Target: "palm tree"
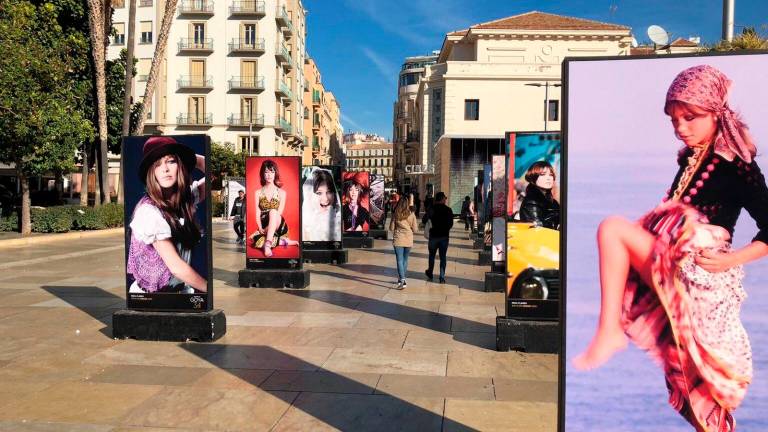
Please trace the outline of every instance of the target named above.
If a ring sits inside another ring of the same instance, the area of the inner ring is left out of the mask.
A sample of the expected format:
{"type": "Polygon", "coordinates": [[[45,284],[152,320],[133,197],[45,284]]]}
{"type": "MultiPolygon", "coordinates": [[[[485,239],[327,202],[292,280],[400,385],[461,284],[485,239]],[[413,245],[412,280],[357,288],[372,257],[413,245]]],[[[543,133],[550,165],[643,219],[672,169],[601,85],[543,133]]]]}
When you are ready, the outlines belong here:
{"type": "Polygon", "coordinates": [[[743,30],[741,35],[734,37],[732,41],[723,40],[719,42],[712,47],[712,50],[717,51],[751,50],[752,49],[768,49],[768,38],[763,37],[752,27],[746,27],[743,30]]]}
{"type": "Polygon", "coordinates": [[[156,84],[157,77],[159,73],[161,63],[164,57],[171,25],[175,13],[178,0],[167,0],[165,7],[162,22],[155,50],[151,64],[149,76],[147,82],[142,104],[139,107],[138,123],[136,129],[136,134],[139,135],[143,134],[145,118],[144,111],[144,107],[152,103],[152,99],[156,84]]]}
{"type": "MultiPolygon", "coordinates": [[[[136,0],[129,0],[129,13],[128,36],[128,42],[126,60],[126,70],[124,88],[125,88],[123,106],[122,136],[127,136],[131,135],[130,127],[131,107],[131,102],[133,87],[133,63],[135,39],[135,28],[136,0]]],[[[118,203],[122,204],[124,200],[124,191],[122,186],[123,168],[121,163],[119,168],[118,185],[118,203]]]]}

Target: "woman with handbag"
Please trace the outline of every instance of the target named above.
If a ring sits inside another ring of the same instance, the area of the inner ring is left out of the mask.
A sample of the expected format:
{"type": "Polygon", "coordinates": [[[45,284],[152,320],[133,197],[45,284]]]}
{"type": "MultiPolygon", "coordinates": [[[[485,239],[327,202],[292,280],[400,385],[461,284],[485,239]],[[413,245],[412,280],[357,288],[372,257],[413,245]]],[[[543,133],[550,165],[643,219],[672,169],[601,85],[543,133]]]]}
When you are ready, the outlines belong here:
{"type": "Polygon", "coordinates": [[[746,295],[741,283],[743,275],[742,265],[768,255],[768,187],[754,159],[756,149],[746,126],[727,103],[731,82],[722,72],[710,66],[703,65],[686,69],[677,76],[668,90],[664,109],[671,119],[675,136],[686,144],[679,153],[679,170],[662,203],[636,223],[614,216],[604,219],[598,230],[598,241],[602,300],[597,332],[585,351],[573,360],[577,369],[597,368],[627,345],[627,337],[651,355],[664,369],[670,403],[697,431],[732,432],[736,426],[731,413],[741,402],[752,379],[752,355],[748,337],[739,317],[740,306],[746,295]],[[759,232],[749,244],[738,249],[731,247],[731,236],[737,219],[743,207],[757,223],[759,232]]]}
{"type": "Polygon", "coordinates": [[[398,280],[395,284],[395,289],[402,289],[407,287],[406,277],[407,271],[408,256],[413,244],[413,235],[417,230],[417,219],[411,210],[407,199],[400,199],[394,209],[390,224],[390,231],[393,231],[393,245],[396,257],[396,262],[398,274],[398,280]]]}

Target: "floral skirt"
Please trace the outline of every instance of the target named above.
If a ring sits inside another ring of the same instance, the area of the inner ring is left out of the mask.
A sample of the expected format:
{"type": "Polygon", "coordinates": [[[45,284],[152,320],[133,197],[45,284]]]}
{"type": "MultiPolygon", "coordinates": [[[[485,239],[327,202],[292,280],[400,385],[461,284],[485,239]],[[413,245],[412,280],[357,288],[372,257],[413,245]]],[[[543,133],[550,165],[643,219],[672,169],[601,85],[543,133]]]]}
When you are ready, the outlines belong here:
{"type": "Polygon", "coordinates": [[[646,285],[634,270],[629,276],[623,300],[622,323],[628,337],[663,367],[669,392],[669,403],[699,431],[714,432],[730,432],[736,430],[732,412],[742,401],[752,377],[752,355],[748,337],[739,317],[740,305],[747,296],[742,286],[743,270],[740,265],[723,272],[711,273],[698,266],[694,261],[695,255],[705,249],[730,252],[730,234],[722,227],[706,224],[706,219],[693,208],[677,203],[669,203],[659,206],[641,219],[642,226],[656,236],[651,259],[652,286],[646,285]]]}

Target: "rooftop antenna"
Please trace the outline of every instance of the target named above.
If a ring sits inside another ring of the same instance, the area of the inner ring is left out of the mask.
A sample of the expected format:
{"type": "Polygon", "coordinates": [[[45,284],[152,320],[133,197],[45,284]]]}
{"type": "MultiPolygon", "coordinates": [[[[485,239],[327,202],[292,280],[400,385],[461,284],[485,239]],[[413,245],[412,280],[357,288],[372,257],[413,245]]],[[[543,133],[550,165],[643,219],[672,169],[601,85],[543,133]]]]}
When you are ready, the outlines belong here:
{"type": "Polygon", "coordinates": [[[664,29],[660,26],[656,25],[652,25],[648,27],[647,32],[649,38],[654,44],[654,51],[660,50],[664,50],[669,49],[669,33],[664,29]]]}

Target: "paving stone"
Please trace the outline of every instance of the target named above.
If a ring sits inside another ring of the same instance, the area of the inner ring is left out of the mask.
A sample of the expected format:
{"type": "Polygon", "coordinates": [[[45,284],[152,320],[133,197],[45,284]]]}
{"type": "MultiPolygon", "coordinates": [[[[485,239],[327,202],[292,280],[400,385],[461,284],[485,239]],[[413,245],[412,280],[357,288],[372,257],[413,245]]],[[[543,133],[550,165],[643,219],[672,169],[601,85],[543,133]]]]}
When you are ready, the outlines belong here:
{"type": "Polygon", "coordinates": [[[399,397],[404,396],[409,397],[448,398],[494,400],[494,387],[491,378],[458,377],[397,375],[384,374],[376,387],[376,394],[387,394],[399,397]]]}
{"type": "Polygon", "coordinates": [[[442,431],[450,432],[476,430],[485,431],[524,432],[551,432],[557,430],[557,405],[550,403],[495,401],[483,401],[448,399],[445,405],[445,420],[442,431]]]}
{"type": "Polygon", "coordinates": [[[359,373],[395,374],[400,373],[416,375],[432,375],[445,376],[446,354],[441,352],[433,351],[390,349],[371,349],[339,348],[334,350],[328,360],[323,364],[323,368],[329,371],[359,373]]]}

